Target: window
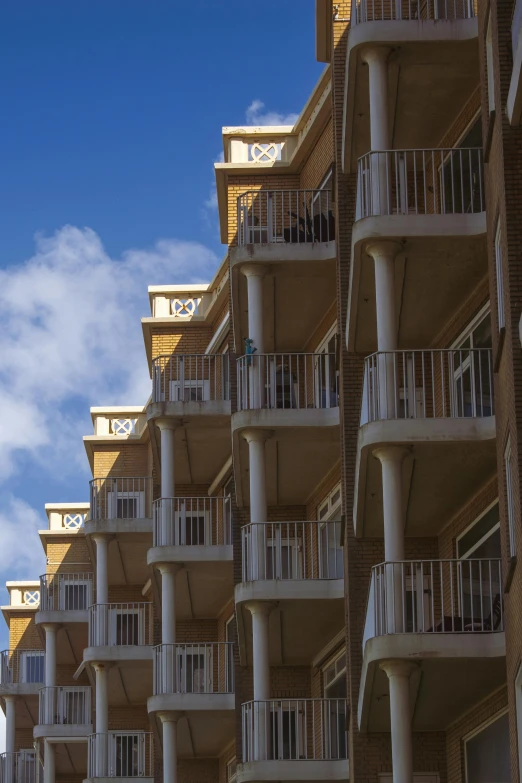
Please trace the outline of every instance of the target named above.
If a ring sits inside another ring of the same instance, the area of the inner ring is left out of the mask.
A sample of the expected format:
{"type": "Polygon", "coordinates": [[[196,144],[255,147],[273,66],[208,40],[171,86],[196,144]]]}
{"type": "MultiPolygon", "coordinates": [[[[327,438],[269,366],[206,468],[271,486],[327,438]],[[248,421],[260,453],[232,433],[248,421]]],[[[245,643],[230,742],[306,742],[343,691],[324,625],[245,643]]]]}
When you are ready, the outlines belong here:
{"type": "Polygon", "coordinates": [[[493,412],[493,373],[491,353],[491,322],[489,304],[480,312],[458,339],[452,348],[451,358],[453,377],[451,392],[451,409],[453,417],[476,417],[491,416],[493,412]]]}
{"type": "Polygon", "coordinates": [[[279,702],[275,701],[270,702],[270,723],[269,732],[271,748],[270,758],[274,760],[297,760],[306,757],[306,725],[304,708],[305,702],[301,700],[287,700],[279,702]]]}
{"type": "Polygon", "coordinates": [[[184,693],[212,693],[213,659],[213,650],[212,645],[198,645],[188,646],[177,646],[177,680],[179,684],[179,692],[184,693]]]}
{"type": "Polygon", "coordinates": [[[87,723],[86,712],[86,692],[74,687],[69,689],[65,688],[60,689],[58,693],[58,718],[57,723],[68,725],[81,725],[87,723]]]}
{"type": "Polygon", "coordinates": [[[145,767],[145,736],[141,733],[129,734],[119,733],[114,736],[114,743],[111,743],[111,759],[110,770],[115,777],[138,777],[144,775],[145,767]]]}
{"type": "Polygon", "coordinates": [[[347,758],[347,749],[348,745],[347,734],[346,705],[347,692],[346,677],[346,654],[344,650],[341,655],[323,669],[323,693],[325,700],[323,708],[324,734],[324,742],[325,746],[323,750],[325,758],[338,759],[347,758]]]}
{"type": "Polygon", "coordinates": [[[43,651],[22,651],[20,654],[20,683],[44,683],[44,670],[45,660],[43,651]]]}
{"type": "Polygon", "coordinates": [[[138,608],[119,608],[110,610],[111,619],[109,645],[136,646],[144,644],[144,614],[142,610],[138,608]]]}
{"type": "Polygon", "coordinates": [[[491,19],[491,14],[488,20],[486,36],[486,57],[487,79],[488,103],[490,114],[495,108],[494,80],[493,57],[492,30],[491,19]]]}
{"type": "Polygon", "coordinates": [[[291,525],[284,525],[284,532],[280,526],[276,526],[271,536],[266,541],[267,550],[266,555],[266,575],[264,578],[268,580],[279,579],[298,579],[302,578],[303,569],[302,554],[302,539],[299,537],[290,537],[287,533],[294,529],[291,525]]]}
{"type": "Polygon", "coordinates": [[[339,520],[341,511],[341,486],[339,482],[331,491],[324,501],[319,505],[317,513],[319,521],[321,522],[319,535],[320,569],[320,578],[343,578],[344,567],[343,562],[343,549],[340,543],[341,533],[341,524],[339,520]]]}
{"type": "Polygon", "coordinates": [[[85,610],[92,604],[92,582],[88,579],[77,579],[74,577],[62,577],[60,580],[60,610],[85,610]]]}
{"type": "Polygon", "coordinates": [[[338,406],[338,384],[337,361],[337,328],[335,324],[326,337],[320,344],[316,350],[314,373],[315,395],[315,407],[320,408],[329,408],[338,406]]]}
{"type": "Polygon", "coordinates": [[[236,783],[237,777],[237,764],[236,757],[235,757],[228,762],[226,768],[227,772],[227,783],[236,783]]]}
{"type": "Polygon", "coordinates": [[[504,456],[505,468],[506,494],[506,503],[509,533],[510,553],[511,558],[516,555],[515,519],[513,487],[513,469],[510,437],[508,437],[504,456]]]}
{"type": "Polygon", "coordinates": [[[495,263],[496,273],[497,295],[497,305],[498,327],[499,330],[505,327],[504,298],[503,270],[502,265],[502,254],[500,217],[497,222],[495,237],[495,263]]]}
{"type": "Polygon", "coordinates": [[[179,509],[176,513],[176,544],[182,546],[188,546],[212,544],[210,525],[210,517],[208,509],[202,508],[199,503],[189,500],[180,500],[179,505],[179,509]]]}
{"type": "Polygon", "coordinates": [[[511,782],[509,735],[509,719],[507,711],[476,731],[465,740],[465,783],[507,783],[511,782]]]}
{"type": "Polygon", "coordinates": [[[231,477],[225,484],[223,490],[224,501],[223,512],[223,532],[224,544],[228,545],[232,544],[232,500],[233,480],[231,477]]]}
{"type": "Polygon", "coordinates": [[[233,645],[237,643],[237,630],[235,613],[226,621],[225,632],[225,640],[229,644],[227,648],[226,669],[226,692],[230,693],[234,693],[234,649],[233,645]]]}
{"type": "Polygon", "coordinates": [[[183,381],[177,380],[171,382],[170,399],[175,402],[179,401],[186,402],[197,402],[208,401],[210,398],[210,384],[209,380],[197,379],[186,379],[183,381]]]}

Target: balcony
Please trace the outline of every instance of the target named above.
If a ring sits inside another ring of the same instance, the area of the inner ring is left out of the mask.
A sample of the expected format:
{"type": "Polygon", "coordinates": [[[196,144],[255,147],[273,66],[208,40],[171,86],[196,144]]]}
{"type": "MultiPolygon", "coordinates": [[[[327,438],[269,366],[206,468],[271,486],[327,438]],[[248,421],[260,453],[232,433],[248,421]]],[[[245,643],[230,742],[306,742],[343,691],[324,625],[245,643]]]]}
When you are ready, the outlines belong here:
{"type": "Polygon", "coordinates": [[[237,473],[241,478],[236,487],[238,504],[248,504],[248,445],[240,435],[243,430],[257,428],[272,431],[272,437],[266,442],[267,468],[267,489],[269,505],[304,503],[303,487],[316,487],[337,462],[339,445],[339,412],[338,371],[336,357],[334,353],[275,353],[244,356],[237,360],[238,386],[238,412],[232,415],[233,454],[237,473]]]}
{"type": "Polygon", "coordinates": [[[18,649],[14,650],[5,650],[0,653],[0,695],[4,696],[11,695],[36,696],[45,679],[45,651],[41,649],[18,649]]]}
{"type": "Polygon", "coordinates": [[[170,354],[158,356],[152,360],[152,406],[149,406],[148,419],[166,415],[201,416],[217,416],[230,414],[228,403],[230,399],[229,368],[229,354],[170,354]]]}
{"type": "MultiPolygon", "coordinates": [[[[297,665],[309,663],[320,648],[319,639],[332,638],[343,628],[344,585],[343,574],[343,550],[341,546],[341,521],[318,522],[306,521],[302,522],[277,522],[248,524],[242,528],[242,545],[243,581],[234,588],[238,622],[243,631],[239,634],[242,663],[250,658],[252,651],[251,615],[247,608],[249,602],[258,600],[274,602],[278,608],[270,615],[270,622],[280,653],[284,649],[285,663],[297,665]],[[299,634],[295,634],[295,628],[299,628],[299,634]]],[[[277,659],[276,649],[272,649],[274,666],[277,659]]]]}
{"type": "Polygon", "coordinates": [[[42,783],[43,779],[43,769],[38,760],[36,751],[32,750],[25,750],[13,753],[0,753],[0,783],[42,783]]]}
{"type": "Polygon", "coordinates": [[[424,3],[402,0],[389,3],[381,0],[353,0],[349,34],[345,77],[343,131],[343,169],[348,173],[356,171],[358,158],[370,149],[370,97],[368,55],[383,46],[391,49],[386,61],[389,82],[388,117],[393,120],[393,143],[399,149],[417,149],[424,145],[437,146],[473,94],[479,70],[477,9],[474,0],[428,0],[424,3]]]}
{"type": "Polygon", "coordinates": [[[40,606],[36,618],[36,623],[49,622],[88,623],[88,607],[93,603],[94,589],[94,573],[60,573],[40,575],[40,606]]]}
{"type": "Polygon", "coordinates": [[[88,762],[87,779],[116,778],[130,780],[137,778],[148,779],[152,782],[154,778],[154,749],[152,732],[135,731],[111,731],[106,734],[91,734],[88,739],[88,762]]]}
{"type": "Polygon", "coordinates": [[[464,503],[480,485],[495,473],[496,465],[493,367],[491,349],[456,348],[447,350],[379,352],[366,358],[363,389],[363,398],[356,467],[356,495],[354,501],[354,521],[357,535],[382,536],[383,516],[381,467],[378,460],[371,458],[376,449],[392,445],[404,447],[407,451],[403,464],[403,496],[406,500],[406,535],[436,535],[455,509],[464,503]]]}
{"type": "Polygon", "coordinates": [[[284,699],[267,701],[253,701],[242,705],[242,731],[243,763],[237,766],[238,783],[250,783],[256,781],[313,781],[320,782],[330,780],[349,781],[347,722],[347,707],[345,699],[284,699]]]}
{"type": "Polygon", "coordinates": [[[166,711],[178,711],[185,716],[178,724],[178,755],[187,757],[198,756],[215,757],[233,739],[235,732],[234,665],[233,643],[210,642],[206,643],[195,642],[180,644],[163,644],[154,648],[154,695],[148,701],[148,713],[158,713],[166,711]]]}
{"type": "Polygon", "coordinates": [[[442,730],[457,717],[500,686],[505,680],[505,645],[502,597],[503,585],[500,560],[496,559],[445,560],[388,562],[373,567],[367,609],[363,645],[363,670],[359,703],[359,724],[363,731],[389,731],[388,683],[387,677],[378,664],[387,659],[405,659],[419,664],[411,678],[413,731],[442,730]]]}
{"type": "Polygon", "coordinates": [[[179,497],[175,498],[162,498],[153,502],[153,548],[148,551],[147,563],[152,566],[164,563],[177,563],[180,567],[176,572],[176,616],[180,619],[191,619],[195,617],[217,617],[233,591],[233,563],[230,497],[179,497]]]}
{"type": "Polygon", "coordinates": [[[45,508],[49,523],[49,527],[47,535],[53,534],[60,535],[67,533],[75,534],[83,530],[84,523],[90,508],[89,503],[78,503],[74,504],[46,504],[45,508]]]}
{"type": "Polygon", "coordinates": [[[347,341],[350,349],[368,353],[377,347],[374,254],[382,242],[392,243],[395,254],[395,295],[397,311],[401,313],[398,343],[413,348],[431,345],[439,333],[487,275],[486,223],[483,156],[480,148],[426,149],[367,153],[358,162],[356,217],[352,239],[352,265],[347,320],[347,341]]]}
{"type": "Polygon", "coordinates": [[[39,715],[38,724],[33,731],[35,739],[46,737],[60,738],[64,740],[82,737],[86,737],[92,733],[91,704],[91,688],[87,686],[58,686],[41,688],[39,692],[39,715]]]}

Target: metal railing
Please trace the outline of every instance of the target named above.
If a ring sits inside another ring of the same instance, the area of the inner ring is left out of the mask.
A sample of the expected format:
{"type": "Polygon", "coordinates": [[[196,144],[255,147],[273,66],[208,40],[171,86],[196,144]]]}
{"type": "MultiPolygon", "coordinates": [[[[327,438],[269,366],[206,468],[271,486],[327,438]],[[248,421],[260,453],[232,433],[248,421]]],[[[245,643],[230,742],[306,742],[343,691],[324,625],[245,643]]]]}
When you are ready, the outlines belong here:
{"type": "Polygon", "coordinates": [[[347,706],[346,699],[276,699],[268,701],[251,701],[242,705],[243,762],[249,762],[263,760],[273,761],[286,760],[325,760],[348,759],[347,726],[347,706]]]}
{"type": "Polygon", "coordinates": [[[126,777],[154,777],[154,758],[153,737],[152,732],[136,731],[112,731],[105,734],[91,734],[88,739],[88,778],[109,777],[113,778],[126,777]]]}
{"type": "Polygon", "coordinates": [[[227,642],[214,642],[204,643],[197,642],[191,643],[158,645],[154,649],[154,694],[190,693],[213,694],[234,692],[234,644],[227,642]]]}
{"type": "Polygon", "coordinates": [[[501,563],[500,559],[435,560],[387,562],[373,567],[369,593],[363,645],[370,637],[396,633],[475,633],[504,631],[501,563]]]}
{"type": "Polygon", "coordinates": [[[306,244],[331,241],[335,239],[335,220],[330,190],[262,190],[244,192],[237,199],[238,245],[279,243],[306,244]]]}
{"type": "Polygon", "coordinates": [[[303,522],[283,522],[249,523],[242,528],[242,578],[244,582],[258,580],[276,580],[339,579],[343,578],[343,550],[341,546],[341,521],[317,522],[313,520],[303,522]]]}
{"type": "Polygon", "coordinates": [[[337,363],[335,354],[317,353],[302,353],[290,354],[256,354],[243,356],[237,360],[238,374],[238,410],[267,408],[284,410],[301,409],[322,409],[338,407],[339,399],[337,363]]]}
{"type": "Polygon", "coordinates": [[[0,685],[21,684],[44,684],[45,678],[45,651],[29,649],[27,650],[15,649],[17,650],[5,650],[0,653],[0,685]]]}
{"type": "Polygon", "coordinates": [[[94,604],[89,609],[89,646],[138,646],[151,645],[153,641],[153,603],[112,603],[110,604],[94,604]]]}
{"type": "Polygon", "coordinates": [[[444,148],[428,150],[398,150],[370,152],[360,158],[358,164],[356,220],[377,215],[415,215],[479,213],[485,211],[484,172],[482,148],[444,148]]]}
{"type": "Polygon", "coordinates": [[[494,384],[492,351],[488,348],[478,349],[456,348],[447,350],[424,350],[379,352],[366,357],[363,385],[361,424],[384,419],[441,418],[461,418],[486,417],[494,415],[494,384]]]}
{"type": "Polygon", "coordinates": [[[152,491],[152,477],[116,477],[110,476],[103,478],[96,478],[90,481],[90,519],[98,521],[110,519],[151,519],[152,491]]]}
{"type": "Polygon", "coordinates": [[[192,402],[225,401],[230,400],[230,361],[228,353],[222,354],[179,354],[160,355],[152,360],[152,402],[192,402]]]}
{"type": "Polygon", "coordinates": [[[39,725],[78,725],[83,726],[91,723],[91,686],[50,686],[39,689],[39,725]]]}
{"type": "Polygon", "coordinates": [[[56,573],[40,575],[40,611],[74,610],[86,610],[93,603],[94,589],[94,573],[56,573]]]}
{"type": "Polygon", "coordinates": [[[351,15],[351,21],[352,25],[375,21],[402,21],[467,19],[476,16],[477,10],[475,4],[476,0],[419,0],[379,0],[352,0],[351,15]]]}
{"type": "Polygon", "coordinates": [[[190,497],[162,498],[153,502],[153,546],[207,546],[227,544],[232,544],[231,531],[231,499],[228,495],[218,497],[190,497]]]}
{"type": "Polygon", "coordinates": [[[43,779],[43,769],[39,761],[35,750],[24,750],[19,752],[9,753],[4,752],[0,754],[0,783],[40,783],[43,779]]]}

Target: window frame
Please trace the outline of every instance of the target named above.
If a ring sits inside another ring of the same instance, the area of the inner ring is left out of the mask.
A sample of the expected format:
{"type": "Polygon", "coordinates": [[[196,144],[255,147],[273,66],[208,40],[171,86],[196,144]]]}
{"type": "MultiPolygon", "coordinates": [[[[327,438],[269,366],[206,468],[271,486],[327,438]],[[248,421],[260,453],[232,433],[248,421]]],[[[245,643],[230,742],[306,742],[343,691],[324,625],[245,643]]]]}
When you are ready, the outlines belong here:
{"type": "Polygon", "coordinates": [[[502,262],[503,261],[502,246],[502,232],[500,216],[499,216],[496,223],[494,245],[495,261],[496,283],[497,305],[497,312],[498,330],[500,331],[505,328],[504,288],[504,278],[502,262]]]}
{"type": "Polygon", "coordinates": [[[504,465],[506,489],[506,504],[509,539],[509,547],[510,557],[515,557],[517,553],[515,530],[514,508],[513,471],[511,443],[510,435],[507,436],[504,452],[504,465]]]}

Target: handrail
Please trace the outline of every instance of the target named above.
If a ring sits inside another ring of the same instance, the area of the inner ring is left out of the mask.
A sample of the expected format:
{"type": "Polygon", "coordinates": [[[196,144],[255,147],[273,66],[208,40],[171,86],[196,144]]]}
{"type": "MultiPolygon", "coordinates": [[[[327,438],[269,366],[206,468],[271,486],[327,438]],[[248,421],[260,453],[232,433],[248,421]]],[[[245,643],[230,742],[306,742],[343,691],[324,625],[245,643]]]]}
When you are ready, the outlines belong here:
{"type": "Polygon", "coordinates": [[[291,190],[268,190],[246,191],[238,196],[237,205],[238,245],[283,243],[284,244],[308,244],[329,242],[335,240],[335,220],[331,192],[327,190],[289,189],[291,190]]]}
{"type": "Polygon", "coordinates": [[[39,761],[37,754],[35,750],[25,750],[16,752],[5,752],[0,754],[0,783],[40,783],[43,779],[43,768],[39,761]]]}
{"type": "Polygon", "coordinates": [[[39,725],[87,725],[91,723],[91,686],[48,686],[40,689],[39,694],[39,725]]]}
{"type": "Polygon", "coordinates": [[[153,736],[152,732],[137,731],[130,731],[111,731],[106,734],[93,734],[88,737],[88,778],[129,778],[154,777],[154,755],[153,736]]]}
{"type": "Polygon", "coordinates": [[[384,0],[352,0],[351,15],[351,24],[355,25],[367,22],[382,21],[405,21],[450,20],[469,19],[475,17],[477,13],[474,0],[420,0],[393,0],[393,2],[384,2],[384,0]]]}
{"type": "Polygon", "coordinates": [[[40,611],[53,611],[64,610],[71,611],[86,610],[93,603],[94,587],[94,573],[60,573],[40,575],[40,611]]]}
{"type": "Polygon", "coordinates": [[[234,644],[230,642],[194,642],[178,644],[162,644],[154,647],[154,694],[190,693],[200,694],[234,693],[234,644]]]}
{"type": "Polygon", "coordinates": [[[101,521],[113,519],[151,519],[152,487],[152,477],[148,476],[137,477],[117,476],[109,476],[102,478],[95,478],[90,481],[90,521],[101,521]]]}
{"type": "Polygon", "coordinates": [[[45,677],[45,651],[42,649],[15,649],[1,651],[0,656],[0,685],[21,684],[43,684],[45,677]]]}
{"type": "Polygon", "coordinates": [[[281,410],[338,408],[339,403],[339,385],[336,354],[318,353],[284,353],[256,354],[239,357],[237,361],[238,375],[238,410],[269,408],[281,410]]]}
{"type": "Polygon", "coordinates": [[[138,602],[132,603],[93,604],[89,609],[89,646],[147,646],[153,643],[153,603],[138,602]]]}
{"type": "Polygon", "coordinates": [[[395,215],[471,214],[485,212],[483,148],[437,148],[431,149],[372,151],[359,158],[358,165],[356,220],[372,216],[395,215]]]}
{"type": "Polygon", "coordinates": [[[480,418],[494,415],[494,384],[492,352],[490,348],[473,349],[465,348],[379,352],[366,357],[363,387],[361,424],[384,419],[469,418],[480,418]]]}
{"type": "Polygon", "coordinates": [[[227,496],[220,496],[214,497],[201,496],[191,497],[161,498],[153,502],[153,546],[201,546],[223,545],[232,544],[231,531],[231,498],[227,496]]]}
{"type": "Polygon", "coordinates": [[[348,712],[346,699],[274,699],[267,701],[250,701],[242,705],[243,762],[262,761],[297,760],[301,761],[318,760],[339,760],[348,758],[347,721],[348,712]]]}
{"type": "Polygon", "coordinates": [[[242,528],[242,561],[243,565],[242,578],[244,582],[259,580],[284,580],[289,581],[315,579],[313,580],[343,579],[343,550],[341,546],[341,521],[304,521],[302,522],[283,522],[249,523],[242,528]]]}
{"type": "Polygon", "coordinates": [[[159,355],[152,360],[152,402],[171,402],[202,403],[214,401],[230,401],[230,359],[228,353],[214,354],[180,354],[174,353],[159,355]]]}

